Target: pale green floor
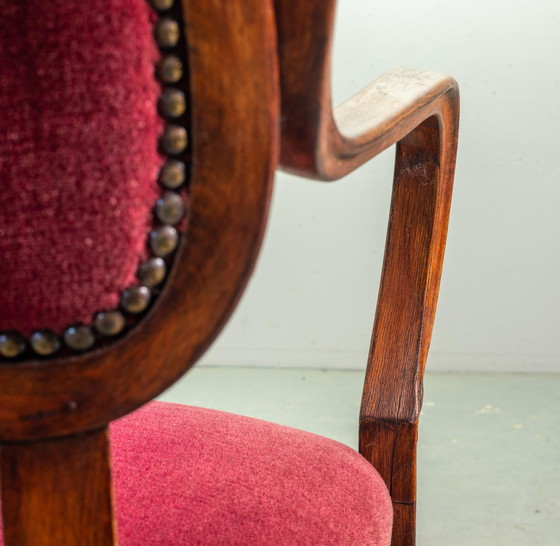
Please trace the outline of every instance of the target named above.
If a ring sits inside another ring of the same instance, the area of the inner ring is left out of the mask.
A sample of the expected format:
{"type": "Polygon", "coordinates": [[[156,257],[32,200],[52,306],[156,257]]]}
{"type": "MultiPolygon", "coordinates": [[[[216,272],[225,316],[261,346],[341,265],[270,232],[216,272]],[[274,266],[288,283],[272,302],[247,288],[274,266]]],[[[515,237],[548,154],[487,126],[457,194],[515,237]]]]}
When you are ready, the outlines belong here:
{"type": "MultiPolygon", "coordinates": [[[[536,375],[428,374],[425,384],[425,393],[419,444],[419,481],[418,546],[560,546],[560,375],[536,375]]],[[[225,410],[269,420],[328,436],[355,448],[357,444],[357,416],[363,376],[362,372],[338,371],[198,367],[163,395],[164,400],[225,410]]]]}

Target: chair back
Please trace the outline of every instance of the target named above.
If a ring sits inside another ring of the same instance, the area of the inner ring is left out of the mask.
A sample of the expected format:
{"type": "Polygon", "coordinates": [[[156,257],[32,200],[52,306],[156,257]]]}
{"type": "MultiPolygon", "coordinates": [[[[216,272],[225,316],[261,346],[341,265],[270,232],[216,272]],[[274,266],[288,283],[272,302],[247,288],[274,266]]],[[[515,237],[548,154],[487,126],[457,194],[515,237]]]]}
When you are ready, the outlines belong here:
{"type": "Polygon", "coordinates": [[[261,240],[277,156],[278,98],[272,3],[162,0],[112,0],[73,4],[32,1],[21,4],[5,2],[0,50],[3,68],[0,83],[0,278],[0,442],[47,438],[96,428],[148,401],[177,379],[204,351],[229,316],[250,274],[261,240]]]}
{"type": "Polygon", "coordinates": [[[207,348],[231,314],[250,275],[261,242],[278,154],[279,112],[276,42],[272,1],[255,0],[94,0],[90,2],[0,2],[3,33],[0,37],[0,273],[0,430],[4,545],[102,546],[116,544],[112,502],[108,423],[152,399],[179,378],[207,348]]]}

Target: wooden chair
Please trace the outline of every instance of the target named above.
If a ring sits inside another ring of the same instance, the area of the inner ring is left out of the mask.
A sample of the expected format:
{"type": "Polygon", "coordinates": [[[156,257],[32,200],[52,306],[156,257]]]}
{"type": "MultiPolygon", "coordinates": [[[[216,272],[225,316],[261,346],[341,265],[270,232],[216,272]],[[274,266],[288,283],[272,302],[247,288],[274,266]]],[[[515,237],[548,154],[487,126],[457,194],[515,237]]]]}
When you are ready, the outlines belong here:
{"type": "MultiPolygon", "coordinates": [[[[423,70],[397,69],[381,77],[339,107],[331,109],[330,60],[335,0],[150,0],[93,0],[87,3],[46,3],[35,0],[25,3],[0,2],[3,24],[0,52],[4,69],[0,77],[0,251],[4,298],[0,296],[0,424],[2,505],[5,545],[116,545],[112,495],[108,424],[153,399],[189,369],[211,343],[235,307],[256,259],[264,228],[275,168],[326,181],[340,178],[395,143],[396,167],[385,258],[360,416],[360,453],[377,468],[391,495],[394,518],[392,545],[414,545],[417,424],[422,400],[422,380],[433,324],[445,243],[457,143],[459,91],[452,78],[423,70]],[[148,68],[154,62],[161,89],[148,68]],[[152,224],[150,213],[154,196],[158,199],[152,224]],[[154,93],[162,93],[157,117],[154,93]],[[158,156],[155,137],[163,130],[158,156]],[[152,26],[160,53],[151,41],[152,26]],[[140,261],[139,281],[133,277],[140,261]],[[144,242],[149,233],[149,253],[144,242]]],[[[153,406],[157,419],[142,411],[118,422],[119,431],[166,430],[166,408],[153,406]]],[[[383,530],[370,544],[388,544],[383,530]]],[[[271,469],[277,456],[277,445],[270,447],[271,469]]],[[[381,488],[366,494],[384,500],[381,488]]],[[[188,529],[191,516],[185,513],[184,526],[188,529]]],[[[122,545],[135,543],[121,536],[122,545]]]]}

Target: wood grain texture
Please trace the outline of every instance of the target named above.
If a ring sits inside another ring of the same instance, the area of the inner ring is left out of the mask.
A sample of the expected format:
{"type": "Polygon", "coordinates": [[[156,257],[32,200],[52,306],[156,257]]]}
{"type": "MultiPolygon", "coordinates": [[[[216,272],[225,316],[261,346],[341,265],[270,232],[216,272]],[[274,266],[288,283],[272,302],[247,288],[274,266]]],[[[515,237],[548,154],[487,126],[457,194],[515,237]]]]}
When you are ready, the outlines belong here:
{"type": "Polygon", "coordinates": [[[249,277],[259,249],[266,220],[272,181],[278,158],[279,110],[276,40],[273,7],[271,1],[255,0],[183,0],[190,70],[192,125],[192,153],[191,216],[188,234],[182,241],[164,291],[151,311],[131,333],[110,347],[74,357],[0,365],[0,441],[32,440],[65,435],[99,427],[150,400],[178,379],[206,349],[229,317],[249,277]]]}
{"type": "Polygon", "coordinates": [[[115,544],[112,511],[112,501],[108,433],[105,429],[71,437],[32,443],[7,444],[1,447],[2,501],[4,543],[8,546],[111,546],[115,544]]]}
{"type": "Polygon", "coordinates": [[[380,444],[390,444],[382,450],[392,452],[390,465],[385,460],[383,476],[390,489],[395,508],[395,544],[414,545],[414,527],[416,492],[416,447],[417,425],[422,402],[422,383],[434,320],[442,268],[451,198],[457,139],[457,103],[454,95],[448,95],[449,99],[440,101],[438,114],[428,118],[398,143],[393,192],[383,270],[360,415],[360,449],[376,467],[384,456],[377,450],[380,444]],[[387,433],[387,426],[393,433],[387,433]]]}
{"type": "Polygon", "coordinates": [[[360,451],[381,473],[391,493],[394,506],[393,546],[407,546],[415,544],[416,458],[417,426],[422,399],[422,382],[435,314],[448,222],[458,138],[459,98],[457,83],[450,77],[430,71],[400,68],[383,75],[336,109],[331,106],[331,54],[335,0],[311,0],[304,3],[276,0],[280,63],[282,110],[281,166],[289,172],[321,180],[335,180],[350,172],[391,145],[397,144],[394,183],[384,263],[371,347],[364,387],[360,420],[360,451]]]}
{"type": "Polygon", "coordinates": [[[381,420],[368,423],[361,420],[360,424],[359,451],[377,470],[384,480],[390,492],[393,506],[393,524],[392,545],[397,546],[410,546],[415,544],[416,530],[416,461],[418,430],[418,423],[407,423],[385,422],[381,420]]]}

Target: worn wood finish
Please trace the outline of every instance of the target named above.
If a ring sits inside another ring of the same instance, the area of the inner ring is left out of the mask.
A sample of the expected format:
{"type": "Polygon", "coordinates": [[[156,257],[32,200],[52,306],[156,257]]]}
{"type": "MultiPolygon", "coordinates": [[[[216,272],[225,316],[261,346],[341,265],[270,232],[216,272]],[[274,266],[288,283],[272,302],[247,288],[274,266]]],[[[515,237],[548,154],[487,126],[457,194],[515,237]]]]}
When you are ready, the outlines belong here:
{"type": "Polygon", "coordinates": [[[23,546],[111,546],[117,542],[113,540],[112,497],[110,482],[109,446],[107,430],[103,429],[71,437],[32,443],[22,443],[5,445],[1,447],[2,501],[4,544],[23,546]]]}
{"type": "Polygon", "coordinates": [[[390,489],[396,512],[395,533],[402,538],[396,544],[414,545],[414,520],[416,496],[416,444],[417,426],[422,400],[422,382],[435,314],[448,222],[456,148],[455,102],[444,101],[439,117],[430,117],[399,142],[384,264],[361,410],[361,450],[368,453],[373,464],[378,464],[382,456],[377,450],[376,444],[386,442],[392,454],[383,475],[390,489]]]}
{"type": "MultiPolygon", "coordinates": [[[[401,68],[391,71],[380,77],[336,109],[331,108],[331,53],[336,0],[313,0],[297,3],[287,0],[275,0],[279,41],[282,113],[281,167],[285,170],[299,175],[322,180],[335,180],[347,174],[403,138],[432,114],[441,118],[444,102],[458,102],[457,83],[448,76],[431,71],[401,68]]],[[[451,119],[446,119],[447,125],[453,124],[451,119]]]]}
{"type": "Polygon", "coordinates": [[[190,69],[192,128],[192,155],[191,216],[187,240],[182,241],[164,291],[147,317],[126,337],[108,348],[71,358],[0,365],[0,441],[30,440],[70,434],[99,427],[150,400],[178,379],[207,348],[231,313],[248,279],[258,252],[266,219],[271,186],[278,155],[279,111],[276,42],[273,7],[270,1],[256,0],[183,0],[190,69]]]}
{"type": "Polygon", "coordinates": [[[459,103],[457,83],[451,78],[434,72],[402,68],[388,72],[334,110],[331,105],[330,71],[335,0],[311,0],[304,3],[275,0],[279,41],[282,107],[281,165],[288,172],[323,180],[334,180],[350,172],[391,145],[397,143],[394,185],[384,264],[360,416],[360,451],[379,470],[390,490],[394,507],[393,545],[408,546],[415,543],[416,457],[417,426],[422,396],[422,381],[435,313],[448,221],[457,146],[459,103]]]}

